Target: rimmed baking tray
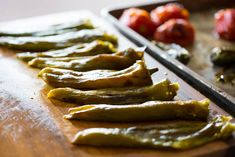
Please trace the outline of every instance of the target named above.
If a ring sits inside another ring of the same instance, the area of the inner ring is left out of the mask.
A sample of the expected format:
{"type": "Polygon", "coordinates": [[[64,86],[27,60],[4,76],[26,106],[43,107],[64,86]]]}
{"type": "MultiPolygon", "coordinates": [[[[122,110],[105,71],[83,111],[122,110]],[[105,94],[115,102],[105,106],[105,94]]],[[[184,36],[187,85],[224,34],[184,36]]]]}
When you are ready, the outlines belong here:
{"type": "Polygon", "coordinates": [[[215,101],[222,107],[229,112],[235,114],[235,86],[231,84],[225,84],[219,83],[215,81],[215,76],[219,69],[219,68],[213,66],[213,65],[210,61],[209,54],[214,46],[219,46],[223,45],[234,46],[235,44],[230,42],[220,40],[215,37],[213,31],[213,15],[218,9],[223,8],[235,6],[235,1],[231,0],[224,1],[214,0],[198,0],[195,4],[187,0],[182,0],[178,1],[172,0],[159,1],[127,5],[124,5],[109,7],[102,10],[102,14],[105,18],[111,22],[127,37],[135,43],[140,46],[147,46],[147,52],[164,65],[169,68],[186,81],[201,92],[211,99],[215,101]],[[150,11],[158,6],[168,4],[166,3],[176,2],[181,4],[190,11],[190,20],[193,24],[196,30],[196,40],[193,46],[187,48],[193,56],[187,65],[181,63],[175,59],[169,57],[165,51],[159,47],[155,45],[149,40],[145,38],[129,28],[120,23],[118,20],[124,10],[132,7],[136,7],[144,9],[150,11]],[[204,23],[199,23],[200,21],[204,21],[204,23]]]}

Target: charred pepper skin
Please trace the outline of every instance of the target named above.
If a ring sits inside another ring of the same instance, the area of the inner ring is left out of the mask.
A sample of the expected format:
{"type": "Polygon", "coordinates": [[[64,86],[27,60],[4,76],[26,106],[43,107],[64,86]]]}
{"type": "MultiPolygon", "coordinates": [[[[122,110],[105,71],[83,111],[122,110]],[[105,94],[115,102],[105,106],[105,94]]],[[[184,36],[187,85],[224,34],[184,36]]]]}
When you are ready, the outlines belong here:
{"type": "Polygon", "coordinates": [[[0,46],[11,48],[16,50],[25,51],[45,51],[53,49],[58,49],[72,46],[76,44],[81,43],[91,42],[95,40],[109,41],[115,45],[117,45],[117,40],[116,36],[107,33],[101,30],[97,29],[86,29],[78,31],[66,33],[52,36],[38,37],[0,37],[0,46]]]}
{"type": "Polygon", "coordinates": [[[138,52],[133,49],[129,48],[127,50],[113,54],[101,54],[93,56],[80,57],[76,57],[56,58],[43,58],[39,57],[32,60],[28,62],[28,65],[32,67],[41,69],[47,67],[66,69],[78,71],[88,71],[100,69],[117,70],[121,70],[127,68],[132,65],[138,60],[142,60],[143,58],[143,52],[138,52]]]}
{"type": "Polygon", "coordinates": [[[3,36],[19,37],[28,36],[48,36],[61,34],[73,31],[76,31],[84,29],[93,29],[95,28],[92,24],[90,20],[86,19],[85,19],[74,22],[70,22],[58,24],[56,24],[41,28],[39,28],[36,30],[19,31],[12,30],[8,31],[0,30],[0,37],[3,36]]]}
{"type": "Polygon", "coordinates": [[[158,82],[153,85],[141,87],[134,87],[112,88],[106,89],[92,90],[88,90],[86,91],[82,90],[78,90],[70,88],[59,88],[51,90],[47,95],[49,99],[54,99],[66,102],[74,103],[79,105],[88,104],[113,104],[118,105],[123,104],[127,104],[142,103],[148,101],[154,100],[169,101],[173,99],[176,95],[179,88],[179,84],[177,83],[172,83],[168,80],[163,80],[159,82],[158,82]]]}
{"type": "Polygon", "coordinates": [[[79,89],[93,89],[110,88],[119,87],[138,86],[142,86],[151,85],[152,83],[151,77],[149,72],[144,63],[144,62],[139,60],[133,65],[123,70],[118,71],[108,70],[96,70],[85,72],[79,72],[71,70],[60,69],[54,68],[45,68],[39,72],[39,76],[48,84],[54,87],[69,87],[79,89]]]}
{"type": "Polygon", "coordinates": [[[83,130],[77,133],[72,142],[73,144],[94,146],[123,147],[139,147],[159,149],[172,149],[183,150],[192,148],[197,147],[216,140],[225,139],[232,135],[235,130],[235,124],[230,123],[231,117],[222,116],[218,116],[208,123],[204,122],[189,121],[174,122],[147,126],[124,128],[92,128],[83,130]]]}
{"type": "Polygon", "coordinates": [[[44,52],[40,52],[36,53],[30,52],[21,53],[17,54],[17,57],[22,60],[25,61],[29,61],[35,58],[39,58],[37,57],[44,58],[55,58],[74,57],[78,57],[91,56],[99,54],[111,54],[117,52],[116,48],[110,42],[98,40],[96,40],[90,43],[85,43],[79,44],[66,48],[57,50],[53,50],[44,52]]]}

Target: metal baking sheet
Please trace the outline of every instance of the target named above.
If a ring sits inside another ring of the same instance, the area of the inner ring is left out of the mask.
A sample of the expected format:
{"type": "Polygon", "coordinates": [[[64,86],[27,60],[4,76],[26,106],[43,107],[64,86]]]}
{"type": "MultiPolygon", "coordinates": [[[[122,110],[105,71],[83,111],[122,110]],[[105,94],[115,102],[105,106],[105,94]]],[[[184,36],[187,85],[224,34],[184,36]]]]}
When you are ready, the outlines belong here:
{"type": "Polygon", "coordinates": [[[168,0],[166,1],[162,1],[142,3],[134,5],[128,5],[116,6],[107,8],[102,11],[102,15],[114,24],[121,32],[138,45],[148,47],[147,52],[153,56],[167,67],[171,69],[177,74],[210,98],[217,102],[228,111],[235,113],[235,86],[231,83],[227,83],[227,84],[216,81],[215,75],[222,69],[215,66],[211,63],[210,58],[211,49],[214,47],[223,45],[234,47],[234,43],[219,39],[215,36],[214,29],[213,17],[215,12],[222,8],[225,8],[235,6],[235,2],[231,0],[224,1],[214,0],[200,0],[196,3],[192,3],[186,0],[176,1],[168,0]],[[144,9],[150,11],[158,6],[167,4],[171,2],[175,2],[180,3],[190,11],[190,20],[193,24],[196,30],[196,39],[193,45],[194,46],[186,47],[192,55],[190,62],[186,65],[183,64],[167,55],[166,52],[152,43],[147,39],[130,29],[118,22],[118,20],[124,10],[131,7],[136,7],[144,9]]]}

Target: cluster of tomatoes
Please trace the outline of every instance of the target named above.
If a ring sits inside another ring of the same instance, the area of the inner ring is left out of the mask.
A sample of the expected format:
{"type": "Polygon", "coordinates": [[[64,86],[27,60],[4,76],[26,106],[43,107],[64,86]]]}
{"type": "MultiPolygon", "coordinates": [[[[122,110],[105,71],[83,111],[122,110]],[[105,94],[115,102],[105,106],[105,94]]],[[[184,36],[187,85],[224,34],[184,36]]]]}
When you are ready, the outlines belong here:
{"type": "Polygon", "coordinates": [[[136,8],[131,8],[124,11],[120,19],[120,21],[140,34],[146,37],[152,37],[157,41],[159,41],[167,43],[176,43],[182,45],[187,45],[191,44],[194,40],[194,30],[193,26],[189,23],[188,18],[189,20],[189,12],[182,6],[178,4],[174,3],[170,3],[163,6],[160,6],[156,8],[149,13],[145,10],[136,8]]]}
{"type": "MultiPolygon", "coordinates": [[[[120,21],[140,34],[146,37],[153,37],[154,40],[166,43],[175,43],[180,45],[185,46],[192,44],[194,40],[195,36],[195,31],[192,25],[189,21],[189,12],[182,6],[178,4],[174,3],[170,3],[163,6],[160,6],[151,11],[150,13],[145,10],[137,8],[132,8],[125,10],[120,18],[120,21]]],[[[222,10],[215,14],[215,25],[216,31],[219,36],[224,39],[231,40],[235,40],[235,9],[225,9],[227,10],[222,10]]]]}

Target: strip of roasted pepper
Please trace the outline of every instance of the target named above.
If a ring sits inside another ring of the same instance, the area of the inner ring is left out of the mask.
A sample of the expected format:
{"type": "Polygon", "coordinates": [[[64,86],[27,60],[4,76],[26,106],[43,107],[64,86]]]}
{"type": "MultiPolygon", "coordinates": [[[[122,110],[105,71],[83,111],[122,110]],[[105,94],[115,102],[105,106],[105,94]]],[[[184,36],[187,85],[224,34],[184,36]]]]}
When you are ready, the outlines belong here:
{"type": "Polygon", "coordinates": [[[190,120],[206,120],[208,116],[209,111],[208,107],[209,105],[209,101],[210,100],[206,99],[201,101],[192,100],[186,101],[149,101],[141,104],[121,105],[110,105],[104,104],[90,105],[86,105],[79,107],[69,109],[69,114],[65,115],[64,118],[69,119],[74,119],[92,121],[116,122],[135,122],[142,121],[165,120],[173,120],[177,119],[190,120]]]}
{"type": "Polygon", "coordinates": [[[91,21],[87,19],[83,19],[83,20],[76,21],[74,22],[70,22],[58,24],[46,26],[44,27],[40,27],[33,30],[32,29],[22,30],[23,29],[17,30],[17,29],[5,31],[4,30],[0,30],[0,36],[11,36],[15,37],[30,36],[45,36],[56,35],[64,33],[71,31],[76,31],[84,29],[94,29],[94,27],[91,22],[91,21]]]}
{"type": "Polygon", "coordinates": [[[138,86],[142,86],[151,85],[152,83],[151,77],[149,72],[144,63],[144,62],[139,60],[133,65],[123,70],[118,71],[108,70],[96,70],[85,72],[79,72],[71,70],[60,69],[54,68],[45,68],[39,72],[39,76],[48,84],[54,87],[69,87],[79,89],[93,89],[110,88],[119,87],[138,86]]]}
{"type": "Polygon", "coordinates": [[[74,45],[74,46],[62,49],[36,53],[32,52],[18,53],[17,56],[20,59],[24,61],[29,61],[33,59],[38,57],[42,58],[59,58],[70,57],[74,57],[91,56],[99,54],[108,54],[112,53],[117,52],[117,51],[111,43],[106,41],[96,40],[90,43],[85,43],[74,45]]]}
{"type": "Polygon", "coordinates": [[[153,85],[142,87],[134,87],[112,88],[106,89],[92,90],[88,90],[86,91],[73,89],[71,88],[59,88],[51,90],[48,94],[48,98],[50,98],[60,100],[66,102],[75,103],[79,105],[88,104],[128,104],[141,103],[152,100],[164,100],[162,101],[172,100],[177,93],[177,91],[179,88],[179,84],[177,83],[172,83],[168,80],[163,80],[159,82],[158,82],[153,85]]]}
{"type": "Polygon", "coordinates": [[[154,125],[138,127],[122,128],[96,128],[86,129],[81,131],[77,133],[73,141],[74,144],[96,146],[107,146],[136,147],[140,147],[160,149],[172,148],[175,149],[187,149],[196,147],[211,142],[215,140],[224,139],[228,138],[235,130],[235,124],[230,122],[231,117],[221,116],[217,116],[212,120],[207,123],[205,122],[188,121],[188,122],[183,121],[179,122],[166,122],[154,125]]]}
{"type": "Polygon", "coordinates": [[[117,40],[116,36],[108,34],[105,32],[101,30],[97,29],[85,29],[83,30],[74,32],[70,32],[62,34],[52,36],[38,37],[0,37],[0,46],[4,46],[10,48],[23,51],[46,51],[52,49],[58,49],[72,46],[79,43],[83,43],[90,42],[95,40],[99,40],[108,41],[114,44],[115,45],[117,44],[117,40]]]}
{"type": "Polygon", "coordinates": [[[127,50],[115,53],[116,54],[101,54],[93,56],[81,57],[76,57],[56,58],[35,58],[29,62],[28,63],[29,66],[42,69],[42,68],[49,67],[65,69],[73,70],[78,71],[88,71],[100,69],[119,70],[121,70],[127,68],[132,65],[138,60],[142,60],[143,56],[143,52],[138,51],[140,52],[134,50],[134,49],[129,48],[127,50]]]}

